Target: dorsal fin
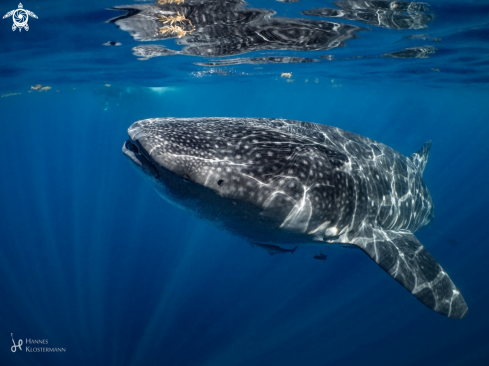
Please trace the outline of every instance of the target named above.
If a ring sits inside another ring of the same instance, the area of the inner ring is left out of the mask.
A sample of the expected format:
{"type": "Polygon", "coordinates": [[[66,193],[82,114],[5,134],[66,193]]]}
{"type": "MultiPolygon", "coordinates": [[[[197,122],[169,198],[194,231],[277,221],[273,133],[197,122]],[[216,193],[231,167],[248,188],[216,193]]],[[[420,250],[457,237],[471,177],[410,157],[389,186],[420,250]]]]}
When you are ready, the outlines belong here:
{"type": "Polygon", "coordinates": [[[408,159],[412,161],[417,168],[417,170],[421,176],[423,174],[428,158],[432,143],[431,141],[428,141],[415,153],[409,156],[408,159]]]}

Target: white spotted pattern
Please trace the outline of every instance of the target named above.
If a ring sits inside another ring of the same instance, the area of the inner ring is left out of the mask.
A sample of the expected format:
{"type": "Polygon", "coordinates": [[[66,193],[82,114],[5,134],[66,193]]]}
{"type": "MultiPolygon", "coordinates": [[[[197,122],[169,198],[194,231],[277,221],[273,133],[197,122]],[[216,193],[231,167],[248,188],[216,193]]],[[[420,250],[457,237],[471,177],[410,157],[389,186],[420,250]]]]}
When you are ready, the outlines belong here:
{"type": "Polygon", "coordinates": [[[317,242],[353,244],[361,248],[378,264],[422,302],[434,310],[451,317],[460,318],[466,314],[467,306],[461,294],[447,275],[412,233],[433,219],[433,206],[429,192],[422,179],[430,147],[429,142],[416,154],[406,157],[389,147],[365,137],[334,127],[310,123],[277,119],[197,118],[187,119],[164,118],[144,120],[134,123],[128,131],[135,153],[126,153],[139,167],[150,166],[145,169],[155,176],[156,189],[170,200],[199,216],[251,241],[276,244],[317,242]],[[187,185],[176,178],[183,178],[192,185],[187,185]]]}

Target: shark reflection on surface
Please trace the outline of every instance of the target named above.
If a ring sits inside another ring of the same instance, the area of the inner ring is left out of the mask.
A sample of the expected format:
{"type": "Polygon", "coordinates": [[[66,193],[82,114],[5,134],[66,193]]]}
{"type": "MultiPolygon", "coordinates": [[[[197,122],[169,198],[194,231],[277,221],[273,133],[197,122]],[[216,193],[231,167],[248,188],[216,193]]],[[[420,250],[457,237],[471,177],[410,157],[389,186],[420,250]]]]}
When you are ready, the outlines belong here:
{"type": "Polygon", "coordinates": [[[241,1],[189,1],[179,4],[174,3],[156,4],[138,4],[118,6],[111,9],[127,12],[108,21],[123,30],[129,32],[136,41],[160,41],[177,37],[177,44],[185,46],[179,51],[169,50],[162,46],[138,46],[133,48],[134,54],[142,59],[173,54],[213,57],[238,55],[254,51],[310,51],[327,50],[345,46],[345,42],[357,37],[356,32],[364,29],[360,27],[331,21],[280,17],[274,17],[276,11],[257,8],[244,8],[245,2],[241,1]]]}
{"type": "Polygon", "coordinates": [[[339,61],[361,59],[372,59],[380,57],[389,58],[405,59],[416,58],[429,58],[436,53],[436,48],[432,46],[424,46],[420,47],[411,47],[400,50],[387,53],[376,56],[356,56],[340,58],[335,58],[334,55],[328,55],[320,56],[320,58],[330,61],[339,61]]]}
{"type": "Polygon", "coordinates": [[[303,15],[316,16],[338,18],[362,22],[373,26],[391,29],[422,29],[427,28],[427,24],[434,19],[431,14],[427,14],[428,8],[426,3],[415,2],[395,1],[344,0],[333,3],[340,9],[328,8],[320,8],[303,11],[303,15]]]}

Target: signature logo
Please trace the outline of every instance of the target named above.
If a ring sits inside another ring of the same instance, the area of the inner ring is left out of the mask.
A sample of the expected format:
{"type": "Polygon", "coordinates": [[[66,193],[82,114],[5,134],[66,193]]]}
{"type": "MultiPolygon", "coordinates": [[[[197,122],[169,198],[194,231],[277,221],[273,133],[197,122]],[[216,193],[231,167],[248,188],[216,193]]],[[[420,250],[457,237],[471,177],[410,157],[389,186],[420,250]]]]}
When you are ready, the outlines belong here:
{"type": "Polygon", "coordinates": [[[12,16],[14,25],[13,23],[12,30],[15,31],[18,27],[19,33],[23,27],[27,32],[29,29],[29,27],[27,23],[28,21],[29,15],[37,19],[38,17],[32,12],[28,10],[23,9],[23,5],[19,2],[18,8],[11,11],[4,15],[3,18],[4,19],[8,17],[12,16]]]}
{"type": "Polygon", "coordinates": [[[11,332],[12,343],[13,341],[13,346],[11,347],[11,351],[13,352],[17,352],[16,351],[18,347],[22,352],[22,348],[21,347],[23,343],[22,339],[21,338],[16,346],[16,344],[13,338],[13,334],[11,332]]]}

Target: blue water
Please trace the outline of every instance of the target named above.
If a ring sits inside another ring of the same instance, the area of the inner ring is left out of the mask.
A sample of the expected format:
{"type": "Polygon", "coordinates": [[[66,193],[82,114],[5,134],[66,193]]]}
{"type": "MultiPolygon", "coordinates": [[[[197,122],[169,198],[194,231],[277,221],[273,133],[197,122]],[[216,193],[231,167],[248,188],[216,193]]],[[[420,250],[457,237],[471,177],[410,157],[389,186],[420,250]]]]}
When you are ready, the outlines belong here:
{"type": "MultiPolygon", "coordinates": [[[[0,22],[0,123],[2,139],[0,180],[0,365],[403,365],[489,365],[489,287],[487,231],[489,135],[488,1],[431,2],[430,12],[436,16],[427,29],[411,30],[385,29],[350,20],[334,20],[371,29],[346,42],[346,47],[321,51],[263,50],[231,57],[289,56],[318,58],[322,55],[334,55],[336,60],[311,63],[242,65],[211,67],[193,64],[223,58],[171,55],[139,61],[130,49],[142,43],[106,20],[120,13],[105,9],[130,3],[103,0],[90,2],[53,1],[22,3],[40,19],[29,18],[30,31],[12,32],[12,18],[0,22]],[[447,319],[424,306],[359,250],[338,249],[313,246],[299,247],[294,254],[272,255],[199,220],[162,200],[131,166],[120,151],[130,124],[139,119],[170,116],[177,117],[225,116],[286,118],[333,125],[375,139],[409,156],[429,140],[434,141],[424,178],[435,204],[435,221],[415,234],[449,274],[464,295],[470,310],[463,320],[447,319]],[[375,56],[426,44],[437,48],[429,58],[378,57],[343,60],[358,56],[375,56]],[[28,339],[48,339],[48,347],[66,348],[64,353],[25,353],[28,339]],[[11,333],[16,343],[23,339],[22,351],[11,352],[11,333]],[[325,264],[311,258],[321,250],[329,256],[325,264]],[[425,40],[403,38],[419,34],[430,34],[425,40]],[[52,87],[48,91],[31,90],[37,84],[52,87]],[[109,40],[121,42],[121,46],[101,46],[109,40]],[[280,77],[283,72],[292,72],[291,79],[280,77]]],[[[330,2],[304,2],[287,4],[273,1],[252,2],[248,7],[274,9],[278,16],[313,19],[299,14],[306,9],[335,6],[330,2]]],[[[2,14],[16,8],[16,2],[1,1],[2,14]]],[[[175,37],[156,44],[179,50],[175,37]]]]}

